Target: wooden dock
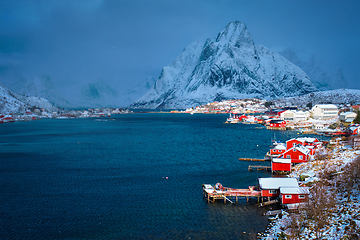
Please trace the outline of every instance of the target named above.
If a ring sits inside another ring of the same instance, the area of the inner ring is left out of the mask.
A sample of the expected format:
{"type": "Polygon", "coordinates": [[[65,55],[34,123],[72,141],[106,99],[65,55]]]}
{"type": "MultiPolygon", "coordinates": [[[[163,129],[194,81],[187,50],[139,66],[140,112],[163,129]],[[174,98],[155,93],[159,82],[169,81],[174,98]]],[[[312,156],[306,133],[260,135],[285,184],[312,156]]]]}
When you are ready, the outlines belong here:
{"type": "Polygon", "coordinates": [[[267,126],[266,129],[275,130],[287,130],[287,128],[285,127],[273,127],[267,126]]]}
{"type": "Polygon", "coordinates": [[[236,189],[224,187],[221,186],[220,188],[209,184],[203,184],[203,189],[204,197],[208,199],[206,200],[209,202],[214,202],[217,200],[223,200],[225,204],[227,201],[231,203],[238,202],[238,198],[241,197],[246,197],[246,198],[248,202],[251,197],[256,197],[259,203],[260,202],[261,192],[262,191],[254,190],[254,187],[249,187],[249,189],[236,189]]]}
{"type": "Polygon", "coordinates": [[[269,205],[277,203],[278,201],[276,198],[275,200],[271,200],[269,201],[256,204],[255,206],[260,207],[269,205]]]}
{"type": "Polygon", "coordinates": [[[250,158],[239,158],[239,161],[268,161],[268,159],[264,159],[250,158]]]}
{"type": "Polygon", "coordinates": [[[270,166],[254,165],[249,165],[248,170],[251,171],[255,170],[259,171],[257,170],[262,170],[271,171],[271,167],[270,166]]]}

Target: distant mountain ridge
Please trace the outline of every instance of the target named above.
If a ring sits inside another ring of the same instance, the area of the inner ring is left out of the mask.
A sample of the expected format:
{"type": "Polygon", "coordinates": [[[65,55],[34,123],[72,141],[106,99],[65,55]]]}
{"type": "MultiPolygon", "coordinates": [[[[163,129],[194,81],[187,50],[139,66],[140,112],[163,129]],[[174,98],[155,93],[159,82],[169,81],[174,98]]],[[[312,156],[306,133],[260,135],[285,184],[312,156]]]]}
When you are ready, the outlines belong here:
{"type": "Polygon", "coordinates": [[[315,56],[313,54],[310,56],[300,58],[297,53],[293,49],[287,48],[279,53],[287,59],[293,63],[301,68],[310,78],[313,83],[317,89],[321,90],[325,90],[346,89],[348,86],[345,77],[343,76],[342,69],[338,67],[326,66],[320,62],[316,60],[315,56]]]}
{"type": "Polygon", "coordinates": [[[33,108],[37,108],[41,109],[42,108],[50,112],[51,111],[58,111],[59,109],[51,104],[48,100],[42,98],[36,97],[32,97],[20,94],[8,89],[2,85],[0,83],[0,113],[4,114],[15,113],[23,113],[28,109],[33,108]]]}
{"type": "Polygon", "coordinates": [[[58,107],[70,109],[83,108],[106,107],[126,107],[142,96],[144,94],[153,86],[155,79],[150,77],[141,83],[126,91],[124,88],[121,92],[117,89],[108,85],[105,81],[101,80],[84,84],[82,83],[68,84],[59,88],[55,87],[49,75],[45,74],[36,76],[30,80],[21,79],[8,87],[13,91],[30,96],[45,98],[46,99],[53,104],[58,107]]]}
{"type": "Polygon", "coordinates": [[[142,97],[130,106],[133,108],[185,108],[210,102],[215,100],[243,98],[261,98],[270,99],[303,95],[317,90],[305,72],[282,56],[261,45],[255,45],[251,36],[244,23],[237,21],[228,24],[214,40],[208,39],[204,44],[198,41],[185,48],[181,54],[170,66],[164,67],[159,77],[152,88],[142,97]]]}
{"type": "Polygon", "coordinates": [[[46,99],[53,104],[59,107],[68,108],[73,106],[71,103],[58,94],[56,89],[49,75],[43,74],[30,79],[32,80],[27,81],[23,79],[20,81],[12,85],[10,88],[16,92],[30,96],[40,97],[46,99]]]}

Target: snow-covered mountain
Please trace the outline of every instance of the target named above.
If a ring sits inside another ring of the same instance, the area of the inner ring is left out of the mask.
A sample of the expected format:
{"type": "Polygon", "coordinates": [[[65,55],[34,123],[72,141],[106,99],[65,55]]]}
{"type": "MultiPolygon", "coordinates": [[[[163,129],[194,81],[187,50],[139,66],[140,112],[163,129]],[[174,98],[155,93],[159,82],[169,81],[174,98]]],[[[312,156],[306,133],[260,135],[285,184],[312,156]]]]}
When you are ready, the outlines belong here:
{"type": "Polygon", "coordinates": [[[185,108],[210,102],[214,100],[248,98],[253,97],[271,99],[283,97],[303,95],[317,90],[305,72],[282,56],[261,45],[255,45],[251,36],[244,23],[236,21],[228,24],[218,35],[215,39],[209,39],[204,43],[199,41],[188,46],[172,64],[163,68],[162,72],[152,88],[142,97],[130,106],[134,108],[185,108]]]}
{"type": "Polygon", "coordinates": [[[123,102],[128,106],[140,98],[151,89],[153,88],[156,81],[157,80],[153,77],[147,77],[144,81],[128,89],[123,95],[123,102]]]}
{"type": "Polygon", "coordinates": [[[338,89],[336,90],[324,91],[314,92],[301,96],[285,98],[277,99],[273,101],[276,106],[292,106],[305,107],[310,102],[313,106],[317,104],[325,104],[329,103],[336,104],[360,104],[360,90],[356,89],[338,89]]]}
{"type": "Polygon", "coordinates": [[[19,94],[13,91],[8,89],[2,85],[0,83],[0,113],[4,114],[15,113],[23,113],[28,109],[33,108],[37,108],[41,109],[42,108],[50,112],[51,111],[58,111],[59,109],[51,104],[48,100],[38,97],[31,97],[21,94],[19,94]]]}
{"type": "Polygon", "coordinates": [[[46,99],[50,102],[56,106],[66,108],[75,107],[70,103],[62,96],[58,93],[49,75],[45,74],[37,76],[28,81],[21,79],[9,88],[16,92],[30,96],[40,97],[46,99]]]}
{"type": "Polygon", "coordinates": [[[301,51],[297,54],[293,49],[288,48],[283,51],[279,53],[287,59],[293,63],[298,66],[309,76],[311,80],[314,84],[319,90],[331,90],[343,88],[347,88],[348,86],[346,80],[343,75],[341,68],[338,67],[328,66],[321,62],[316,60],[315,56],[312,53],[311,55],[307,54],[302,54],[301,51]],[[299,58],[299,54],[304,56],[300,57],[299,58]]]}
{"type": "Polygon", "coordinates": [[[119,89],[113,86],[108,85],[104,80],[100,80],[93,82],[83,83],[74,81],[56,85],[53,84],[50,76],[46,74],[41,74],[43,75],[36,76],[30,80],[27,80],[23,78],[18,80],[15,84],[12,84],[9,88],[14,91],[28,96],[32,96],[44,98],[53,104],[58,107],[71,109],[78,108],[109,107],[126,107],[128,106],[143,95],[154,85],[155,79],[153,78],[148,78],[143,82],[129,89],[119,89]]]}

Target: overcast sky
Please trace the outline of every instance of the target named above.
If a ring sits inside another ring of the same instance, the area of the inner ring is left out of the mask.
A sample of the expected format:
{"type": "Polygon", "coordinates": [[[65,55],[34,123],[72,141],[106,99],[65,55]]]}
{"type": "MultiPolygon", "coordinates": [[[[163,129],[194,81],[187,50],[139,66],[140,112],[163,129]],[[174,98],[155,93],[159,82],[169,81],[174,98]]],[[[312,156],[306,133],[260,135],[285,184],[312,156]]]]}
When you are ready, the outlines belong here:
{"type": "Polygon", "coordinates": [[[42,0],[0,0],[0,84],[9,85],[21,78],[30,79],[39,74],[48,74],[54,82],[68,83],[104,81],[117,88],[127,88],[143,81],[149,76],[158,77],[163,66],[169,65],[182,51],[187,46],[195,41],[215,37],[229,22],[237,20],[246,23],[255,43],[263,45],[274,51],[279,51],[290,47],[309,53],[314,53],[317,59],[337,67],[341,67],[350,88],[360,88],[360,1],[356,0],[292,1],[220,0],[42,0]]]}

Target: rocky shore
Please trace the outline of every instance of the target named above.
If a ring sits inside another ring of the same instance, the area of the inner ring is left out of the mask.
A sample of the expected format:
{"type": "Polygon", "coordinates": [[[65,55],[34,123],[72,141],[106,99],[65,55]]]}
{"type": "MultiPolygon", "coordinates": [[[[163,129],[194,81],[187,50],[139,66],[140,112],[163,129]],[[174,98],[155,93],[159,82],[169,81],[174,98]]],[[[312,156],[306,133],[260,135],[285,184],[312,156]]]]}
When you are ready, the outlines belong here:
{"type": "Polygon", "coordinates": [[[269,225],[268,229],[263,233],[258,233],[258,238],[263,239],[359,239],[360,233],[360,150],[356,150],[346,145],[346,139],[341,139],[337,145],[328,148],[324,148],[319,151],[312,161],[295,166],[288,177],[295,177],[300,180],[302,184],[310,187],[310,196],[309,201],[296,211],[290,212],[284,212],[276,217],[269,225]]]}

